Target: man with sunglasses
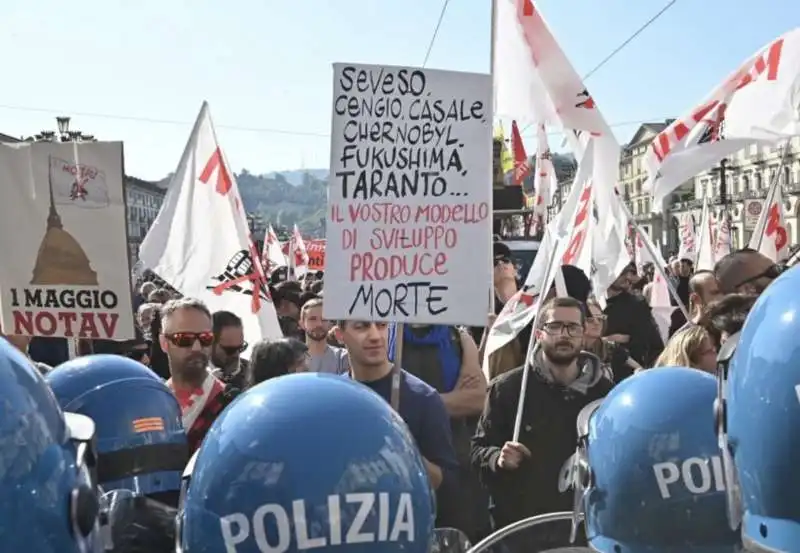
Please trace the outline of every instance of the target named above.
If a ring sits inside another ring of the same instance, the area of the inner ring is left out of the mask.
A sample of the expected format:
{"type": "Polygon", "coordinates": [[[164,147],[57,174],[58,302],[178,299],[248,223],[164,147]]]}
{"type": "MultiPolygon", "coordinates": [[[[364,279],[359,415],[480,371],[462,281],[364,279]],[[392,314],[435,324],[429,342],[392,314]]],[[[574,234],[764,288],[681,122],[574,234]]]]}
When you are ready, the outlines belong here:
{"type": "Polygon", "coordinates": [[[216,369],[214,376],[243,391],[247,385],[248,371],[248,363],[241,358],[241,354],[247,349],[248,345],[244,338],[244,332],[242,320],[236,315],[229,311],[220,310],[215,312],[212,317],[212,328],[214,336],[214,342],[212,346],[211,357],[213,365],[216,369]]]}
{"type": "Polygon", "coordinates": [[[731,253],[719,260],[714,267],[714,273],[719,284],[720,291],[724,294],[738,293],[742,294],[759,295],[783,272],[783,268],[775,263],[770,259],[757,251],[745,248],[731,253]]]}
{"type": "Polygon", "coordinates": [[[202,301],[192,298],[182,298],[168,301],[161,310],[161,333],[159,337],[160,346],[167,355],[171,377],[167,383],[172,390],[181,406],[183,425],[186,430],[191,453],[196,450],[216,417],[231,400],[223,382],[213,375],[209,363],[214,337],[211,312],[202,301]]]}

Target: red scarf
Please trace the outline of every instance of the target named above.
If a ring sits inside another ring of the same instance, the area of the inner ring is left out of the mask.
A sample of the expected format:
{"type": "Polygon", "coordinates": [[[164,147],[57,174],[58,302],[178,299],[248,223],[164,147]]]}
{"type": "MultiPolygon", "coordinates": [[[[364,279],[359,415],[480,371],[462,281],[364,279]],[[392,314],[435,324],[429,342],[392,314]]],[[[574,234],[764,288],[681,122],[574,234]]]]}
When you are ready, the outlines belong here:
{"type": "Polygon", "coordinates": [[[217,380],[209,371],[202,385],[195,388],[184,388],[176,389],[171,378],[167,383],[172,390],[178,401],[182,411],[182,419],[184,428],[187,434],[195,430],[198,424],[204,424],[203,417],[200,416],[209,404],[213,403],[217,396],[223,392],[225,388],[224,384],[218,378],[217,380]]]}

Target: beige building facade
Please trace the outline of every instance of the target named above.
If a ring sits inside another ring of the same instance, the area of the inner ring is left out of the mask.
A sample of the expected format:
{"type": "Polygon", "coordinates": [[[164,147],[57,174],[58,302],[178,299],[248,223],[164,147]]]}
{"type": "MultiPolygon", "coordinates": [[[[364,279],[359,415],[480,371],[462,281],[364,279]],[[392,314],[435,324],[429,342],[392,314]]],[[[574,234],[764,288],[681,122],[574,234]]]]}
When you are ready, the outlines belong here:
{"type": "Polygon", "coordinates": [[[138,252],[142,242],[156,217],[165,198],[166,190],[160,187],[155,183],[127,176],[125,176],[125,188],[127,219],[128,251],[131,267],[138,261],[138,252]]]}
{"type": "MultiPolygon", "coordinates": [[[[667,235],[665,231],[668,227],[670,220],[668,212],[669,202],[662,206],[662,213],[656,214],[652,213],[652,198],[650,192],[644,189],[648,175],[646,167],[647,152],[650,145],[657,135],[672,123],[672,118],[664,121],[645,123],[641,125],[628,143],[622,147],[619,171],[619,189],[628,208],[636,221],[649,236],[654,243],[663,247],[666,241],[667,235]]],[[[688,182],[676,190],[677,195],[685,192],[687,188],[691,189],[692,183],[688,182]]]]}
{"type": "Polygon", "coordinates": [[[731,215],[733,248],[747,247],[760,213],[764,209],[767,192],[773,179],[777,178],[782,186],[783,204],[787,225],[787,232],[790,246],[800,243],[800,229],[797,224],[800,210],[800,137],[795,137],[790,141],[768,146],[752,145],[747,147],[728,158],[724,169],[726,185],[724,197],[720,188],[722,171],[720,166],[695,176],[691,194],[677,191],[672,195],[669,207],[668,242],[670,251],[678,251],[678,229],[681,218],[690,215],[697,225],[700,221],[703,197],[707,197],[713,214],[719,218],[727,204],[731,215]]]}

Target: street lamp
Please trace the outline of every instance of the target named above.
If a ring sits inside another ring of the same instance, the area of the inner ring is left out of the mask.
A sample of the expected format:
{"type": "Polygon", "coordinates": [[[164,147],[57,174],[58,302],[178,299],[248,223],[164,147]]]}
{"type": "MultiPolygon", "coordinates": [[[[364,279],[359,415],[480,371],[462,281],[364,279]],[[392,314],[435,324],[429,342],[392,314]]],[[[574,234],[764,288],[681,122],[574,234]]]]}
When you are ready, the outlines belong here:
{"type": "Polygon", "coordinates": [[[722,158],[719,163],[719,167],[712,169],[713,172],[718,174],[719,180],[719,195],[722,206],[720,211],[721,219],[728,221],[732,247],[738,246],[738,227],[733,224],[733,219],[729,208],[730,196],[728,192],[727,181],[727,170],[737,170],[736,166],[730,167],[728,158],[722,158]]]}
{"type": "Polygon", "coordinates": [[[71,118],[66,116],[56,117],[57,127],[57,131],[43,130],[37,134],[25,139],[26,142],[93,142],[97,141],[94,135],[84,134],[78,130],[69,130],[71,118]]]}
{"type": "Polygon", "coordinates": [[[57,127],[59,135],[63,136],[68,134],[69,132],[70,117],[64,116],[56,117],[57,123],[57,127]]]}

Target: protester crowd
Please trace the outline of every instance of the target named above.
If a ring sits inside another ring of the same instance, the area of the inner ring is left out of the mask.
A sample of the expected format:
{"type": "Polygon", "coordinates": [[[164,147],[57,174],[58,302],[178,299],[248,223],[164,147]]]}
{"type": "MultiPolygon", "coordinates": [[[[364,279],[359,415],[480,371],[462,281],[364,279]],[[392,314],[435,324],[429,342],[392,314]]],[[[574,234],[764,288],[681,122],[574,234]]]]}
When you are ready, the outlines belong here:
{"type": "MultiPolygon", "coordinates": [[[[436,526],[460,528],[474,543],[496,529],[535,514],[571,510],[573,498],[558,487],[563,466],[576,447],[576,419],[584,407],[639,371],[679,365],[715,373],[720,345],[740,330],[756,299],[785,269],[754,250],[742,249],[723,257],[711,271],[694,271],[691,259],[673,257],[663,269],[676,296],[671,313],[659,324],[659,313],[649,305],[655,267],[629,265],[608,289],[604,303],[593,295],[589,278],[577,267],[562,266],[567,295],[556,297],[555,288],[548,293],[541,308],[524,401],[519,401],[532,327],[484,360],[487,329],[406,324],[402,328],[402,377],[397,398],[392,379],[398,327],[370,321],[328,321],[323,317],[324,273],[309,273],[296,280],[280,269],[271,275],[270,292],[285,338],[246,344],[241,319],[229,311],[210,312],[203,302],[178,295],[150,274],[137,284],[135,298],[138,339],[125,343],[95,341],[80,344],[80,354],[115,353],[142,363],[167,382],[178,401],[191,453],[199,448],[213,422],[236,397],[261,382],[292,373],[313,372],[344,375],[361,382],[389,401],[406,423],[425,462],[430,483],[437,493],[436,526]],[[519,438],[512,440],[518,406],[524,405],[519,438]],[[689,321],[678,306],[678,300],[687,308],[689,321]]],[[[488,327],[521,285],[510,249],[500,241],[494,243],[495,311],[488,316],[488,327]]],[[[524,546],[553,547],[564,544],[569,527],[556,524],[525,538],[524,546]]],[[[43,374],[51,370],[22,336],[5,336],[12,345],[29,355],[43,374]]]]}

